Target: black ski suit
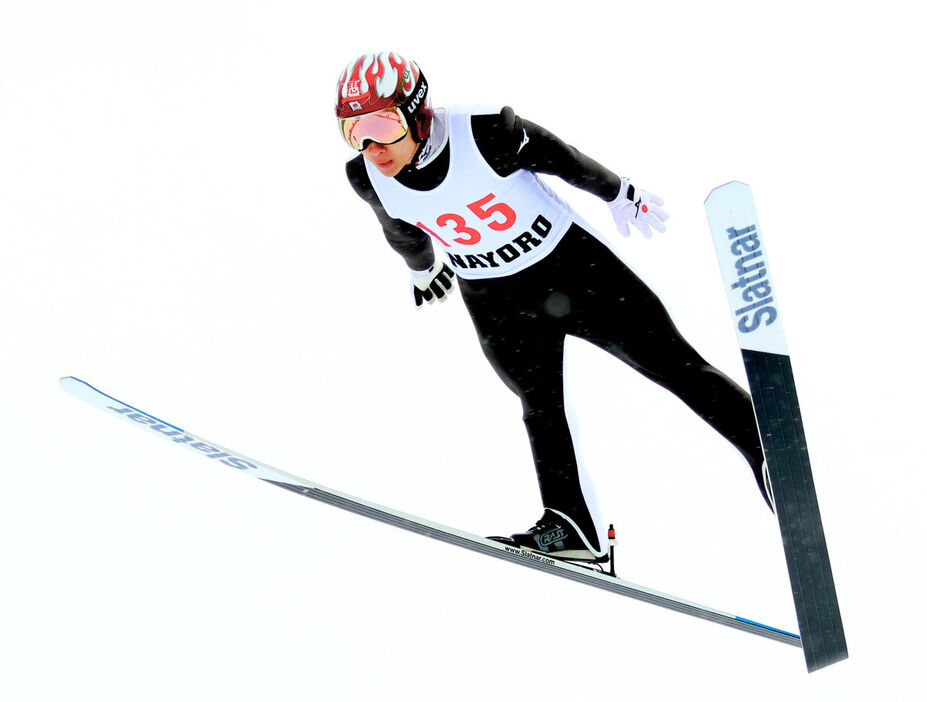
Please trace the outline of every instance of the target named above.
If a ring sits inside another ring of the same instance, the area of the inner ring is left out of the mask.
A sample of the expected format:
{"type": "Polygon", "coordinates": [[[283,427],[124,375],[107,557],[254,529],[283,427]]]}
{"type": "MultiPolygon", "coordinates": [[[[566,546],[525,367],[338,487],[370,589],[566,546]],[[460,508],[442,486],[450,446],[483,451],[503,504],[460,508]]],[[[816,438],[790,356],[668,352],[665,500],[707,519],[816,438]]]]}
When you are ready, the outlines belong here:
{"type": "MultiPolygon", "coordinates": [[[[563,355],[565,335],[577,336],[601,347],[674,394],[734,445],[747,460],[760,484],[763,455],[749,394],[704,360],[678,332],[660,300],[614,253],[593,235],[574,222],[553,251],[538,262],[513,275],[474,281],[458,277],[460,290],[486,356],[505,384],[520,397],[544,506],[567,514],[581,527],[594,546],[599,544],[580,485],[577,462],[564,408],[563,355]]],[[[471,116],[471,124],[478,151],[495,172],[504,177],[519,169],[554,175],[609,202],[618,196],[620,178],[542,128],[515,115],[508,106],[498,114],[471,116]]],[[[347,163],[347,175],[356,192],[371,205],[391,246],[403,256],[411,270],[425,270],[435,261],[431,238],[418,227],[387,215],[366,172],[361,154],[347,163]]],[[[421,169],[410,164],[395,177],[401,185],[423,192],[437,187],[448,172],[450,143],[421,169]]]]}

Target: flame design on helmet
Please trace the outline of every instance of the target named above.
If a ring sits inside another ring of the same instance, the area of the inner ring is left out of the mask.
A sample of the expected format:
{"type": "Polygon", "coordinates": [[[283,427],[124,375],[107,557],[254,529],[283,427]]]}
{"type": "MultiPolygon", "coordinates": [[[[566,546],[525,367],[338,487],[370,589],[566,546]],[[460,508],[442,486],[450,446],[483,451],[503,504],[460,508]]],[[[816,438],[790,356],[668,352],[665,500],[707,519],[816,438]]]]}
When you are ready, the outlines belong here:
{"type": "MultiPolygon", "coordinates": [[[[342,72],[337,84],[336,103],[336,115],[339,119],[357,116],[396,106],[401,106],[411,99],[416,86],[422,74],[416,63],[394,52],[365,53],[349,63],[342,72]]],[[[420,108],[416,110],[414,135],[418,141],[424,140],[429,133],[432,112],[428,96],[420,108]]]]}
{"type": "Polygon", "coordinates": [[[342,73],[338,82],[337,105],[336,109],[339,117],[355,116],[402,104],[410,95],[421,73],[417,65],[413,62],[395,53],[383,52],[378,54],[369,53],[361,56],[349,63],[342,73]],[[361,104],[361,109],[356,108],[356,104],[361,104]]]}

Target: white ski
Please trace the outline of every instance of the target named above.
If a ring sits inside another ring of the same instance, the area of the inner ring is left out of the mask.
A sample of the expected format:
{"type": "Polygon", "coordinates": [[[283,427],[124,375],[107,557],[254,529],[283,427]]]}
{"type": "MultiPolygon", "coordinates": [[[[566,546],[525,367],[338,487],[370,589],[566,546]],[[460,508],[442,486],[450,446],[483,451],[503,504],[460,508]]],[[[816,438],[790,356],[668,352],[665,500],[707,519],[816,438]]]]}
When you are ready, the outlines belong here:
{"type": "Polygon", "coordinates": [[[777,294],[772,282],[766,245],[761,232],[749,185],[735,181],[714,189],[704,202],[744,362],[769,475],[789,573],[807,668],[810,672],[847,658],[847,646],[818,505],[790,360],[787,350],[777,294]]]}
{"type": "Polygon", "coordinates": [[[193,451],[213,462],[224,465],[288,490],[351,512],[454,545],[585,584],[795,646],[802,646],[798,635],[647,588],[589,568],[557,560],[411,515],[321,486],[225,448],[105,394],[83,381],[73,377],[60,378],[61,387],[78,398],[157,436],[193,451]]]}

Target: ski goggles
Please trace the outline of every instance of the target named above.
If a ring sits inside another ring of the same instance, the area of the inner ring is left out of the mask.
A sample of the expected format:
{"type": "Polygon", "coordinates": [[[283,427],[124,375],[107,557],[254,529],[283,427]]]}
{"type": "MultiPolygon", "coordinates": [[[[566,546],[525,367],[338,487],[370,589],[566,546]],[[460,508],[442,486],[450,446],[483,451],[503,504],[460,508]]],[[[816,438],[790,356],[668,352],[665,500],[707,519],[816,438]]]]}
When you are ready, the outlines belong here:
{"type": "Polygon", "coordinates": [[[376,112],[354,117],[339,120],[343,137],[352,148],[358,151],[363,151],[369,141],[384,145],[396,143],[406,136],[409,130],[405,117],[399,107],[391,107],[376,112]]]}

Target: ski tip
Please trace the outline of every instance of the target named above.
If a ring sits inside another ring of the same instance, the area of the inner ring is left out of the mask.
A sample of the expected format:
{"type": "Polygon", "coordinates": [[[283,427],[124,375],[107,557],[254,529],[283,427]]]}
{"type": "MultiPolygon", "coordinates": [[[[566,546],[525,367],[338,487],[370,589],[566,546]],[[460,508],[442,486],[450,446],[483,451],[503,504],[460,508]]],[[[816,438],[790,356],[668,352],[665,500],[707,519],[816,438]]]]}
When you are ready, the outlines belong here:
{"type": "Polygon", "coordinates": [[[88,392],[95,392],[99,393],[99,391],[88,383],[74,376],[62,376],[58,381],[61,389],[70,394],[79,398],[84,399],[88,392]]]}
{"type": "Polygon", "coordinates": [[[60,387],[66,390],[69,390],[77,385],[82,385],[90,387],[88,383],[76,377],[72,376],[64,376],[59,379],[59,383],[60,387]]]}
{"type": "Polygon", "coordinates": [[[716,187],[711,190],[705,200],[705,204],[711,199],[714,194],[724,191],[728,191],[741,188],[745,188],[749,191],[750,185],[743,182],[735,180],[733,180],[716,187]]]}

